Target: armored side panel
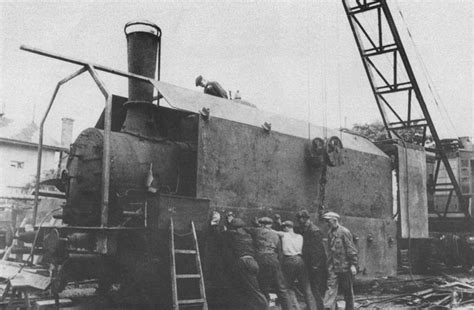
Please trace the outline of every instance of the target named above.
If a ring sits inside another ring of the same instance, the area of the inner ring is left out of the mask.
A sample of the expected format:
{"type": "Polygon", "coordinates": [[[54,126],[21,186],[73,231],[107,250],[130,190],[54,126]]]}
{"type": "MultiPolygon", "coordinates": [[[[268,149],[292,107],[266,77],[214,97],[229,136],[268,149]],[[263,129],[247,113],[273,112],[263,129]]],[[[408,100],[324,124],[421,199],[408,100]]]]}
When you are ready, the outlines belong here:
{"type": "MultiPolygon", "coordinates": [[[[392,218],[393,207],[391,163],[390,159],[379,154],[365,152],[361,149],[357,150],[344,148],[344,164],[339,167],[328,168],[328,183],[326,187],[326,194],[327,208],[334,210],[342,215],[342,224],[351,230],[356,244],[359,250],[359,266],[362,274],[370,276],[379,276],[396,274],[397,268],[397,224],[392,218]]],[[[351,137],[357,140],[366,140],[360,137],[351,137]]],[[[326,228],[324,224],[320,223],[322,227],[326,228]]]]}
{"type": "MultiPolygon", "coordinates": [[[[209,198],[211,209],[222,211],[231,210],[249,223],[254,217],[279,213],[283,219],[294,219],[295,212],[300,209],[307,208],[316,216],[320,197],[320,189],[321,169],[312,169],[305,163],[305,149],[308,139],[274,131],[267,132],[260,127],[231,121],[214,117],[207,121],[200,120],[198,147],[197,196],[209,198]]],[[[391,169],[390,159],[372,145],[368,145],[367,152],[347,148],[343,150],[343,166],[328,168],[326,191],[326,208],[343,214],[343,223],[354,233],[360,252],[360,267],[367,275],[392,274],[396,273],[396,225],[391,219],[392,212],[391,169]]],[[[364,138],[344,135],[342,141],[347,140],[349,145],[356,139],[362,140],[361,145],[368,143],[364,138]]],[[[326,230],[326,224],[314,218],[315,224],[326,230]]]]}
{"type": "MultiPolygon", "coordinates": [[[[396,224],[392,219],[392,175],[390,158],[366,138],[327,129],[250,107],[228,100],[207,95],[161,82],[153,83],[171,106],[183,111],[197,113],[204,108],[209,109],[209,116],[200,117],[198,129],[196,197],[209,199],[211,210],[231,210],[248,223],[253,217],[278,213],[285,219],[293,219],[296,211],[304,208],[309,209],[316,217],[320,200],[320,187],[321,169],[310,168],[305,162],[305,147],[309,142],[308,138],[338,136],[343,142],[343,166],[327,168],[326,208],[341,213],[343,224],[353,232],[360,251],[360,268],[368,275],[389,275],[395,273],[397,264],[396,224]],[[261,127],[266,122],[271,124],[271,130],[267,131],[261,127]]],[[[209,242],[206,246],[208,278],[214,287],[227,283],[212,283],[223,271],[217,260],[220,256],[219,248],[209,242]]],[[[326,225],[315,217],[314,222],[323,229],[326,225]]]]}

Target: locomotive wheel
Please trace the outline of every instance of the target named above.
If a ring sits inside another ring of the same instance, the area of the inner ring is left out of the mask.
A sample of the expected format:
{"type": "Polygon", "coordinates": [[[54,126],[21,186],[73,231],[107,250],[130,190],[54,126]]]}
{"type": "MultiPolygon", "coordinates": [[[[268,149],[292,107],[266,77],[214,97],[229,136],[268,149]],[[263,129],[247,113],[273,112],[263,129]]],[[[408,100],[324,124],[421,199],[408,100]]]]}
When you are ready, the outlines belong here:
{"type": "Polygon", "coordinates": [[[324,166],[322,165],[325,165],[325,151],[324,140],[320,138],[314,138],[311,142],[309,146],[307,148],[306,160],[310,167],[317,168],[324,166]]]}

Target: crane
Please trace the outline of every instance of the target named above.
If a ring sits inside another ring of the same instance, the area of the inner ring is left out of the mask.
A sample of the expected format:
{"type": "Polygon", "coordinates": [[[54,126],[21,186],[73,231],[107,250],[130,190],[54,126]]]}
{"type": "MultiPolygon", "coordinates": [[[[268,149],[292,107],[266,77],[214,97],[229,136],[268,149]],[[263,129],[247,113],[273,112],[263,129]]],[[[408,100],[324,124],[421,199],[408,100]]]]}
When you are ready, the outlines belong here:
{"type": "Polygon", "coordinates": [[[403,45],[393,17],[386,0],[342,0],[345,11],[352,31],[366,72],[384,125],[390,139],[394,137],[401,139],[404,131],[417,129],[422,131],[422,137],[418,142],[423,146],[428,138],[427,131],[431,134],[435,147],[427,150],[435,153],[436,162],[435,167],[434,179],[431,185],[435,195],[439,192],[449,192],[443,217],[446,217],[453,192],[457,196],[460,207],[466,218],[470,218],[469,203],[469,196],[463,193],[449,161],[446,150],[439,136],[435,125],[428,110],[426,103],[403,45]],[[442,164],[448,176],[448,181],[441,182],[438,177],[442,164]],[[416,111],[421,114],[421,118],[414,117],[416,111]],[[376,29],[370,28],[373,23],[377,25],[376,29]]]}

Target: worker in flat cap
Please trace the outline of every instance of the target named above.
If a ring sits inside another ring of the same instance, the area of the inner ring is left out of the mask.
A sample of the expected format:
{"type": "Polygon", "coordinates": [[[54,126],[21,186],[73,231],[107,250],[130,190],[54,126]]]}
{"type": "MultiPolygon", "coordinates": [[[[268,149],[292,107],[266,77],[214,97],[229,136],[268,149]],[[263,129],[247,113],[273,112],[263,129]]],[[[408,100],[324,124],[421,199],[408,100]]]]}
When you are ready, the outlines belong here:
{"type": "Polygon", "coordinates": [[[211,227],[213,227],[215,232],[219,232],[220,234],[224,259],[224,264],[228,269],[235,287],[239,290],[243,297],[240,301],[244,303],[245,309],[260,310],[268,310],[268,303],[266,298],[260,289],[257,278],[259,271],[259,267],[255,259],[255,249],[252,237],[242,228],[246,225],[243,220],[232,215],[230,221],[227,212],[227,230],[221,231],[218,230],[219,221],[216,221],[217,216],[213,216],[211,223],[211,227]]]}
{"type": "Polygon", "coordinates": [[[323,241],[323,232],[311,221],[309,212],[306,210],[301,210],[296,215],[296,219],[299,225],[299,231],[303,236],[304,240],[302,250],[303,259],[307,267],[311,289],[316,303],[316,308],[319,310],[323,310],[324,308],[323,298],[327,287],[326,280],[327,282],[327,274],[326,261],[327,257],[323,241]]]}
{"type": "Polygon", "coordinates": [[[231,211],[227,211],[226,214],[226,225],[229,225],[235,217],[234,213],[231,211]]]}
{"type": "Polygon", "coordinates": [[[201,74],[196,78],[195,83],[196,87],[200,87],[199,86],[204,88],[204,93],[207,94],[214,96],[223,98],[228,99],[227,93],[225,89],[217,82],[215,81],[209,81],[203,78],[201,74]]]}
{"type": "Polygon", "coordinates": [[[351,310],[354,309],[353,279],[357,272],[358,256],[358,252],[353,240],[351,232],[340,224],[340,215],[334,212],[327,212],[322,216],[329,226],[328,237],[328,289],[326,293],[324,302],[326,307],[330,309],[336,309],[336,299],[339,288],[343,294],[346,305],[345,309],[351,310]]]}
{"type": "Polygon", "coordinates": [[[251,227],[247,228],[248,232],[252,235],[256,250],[256,259],[260,268],[258,277],[261,290],[269,301],[269,295],[271,288],[275,288],[282,310],[286,310],[291,309],[291,304],[286,283],[282,272],[279,260],[279,253],[281,248],[280,239],[276,232],[271,229],[273,221],[270,217],[263,217],[258,220],[260,227],[251,227]]]}
{"type": "Polygon", "coordinates": [[[280,214],[274,214],[273,216],[273,220],[272,229],[276,231],[282,231],[282,222],[280,214]]]}
{"type": "Polygon", "coordinates": [[[303,236],[294,232],[294,222],[287,220],[280,224],[282,231],[277,231],[277,233],[281,239],[283,256],[281,261],[283,274],[284,274],[289,290],[290,295],[290,299],[294,309],[299,310],[300,308],[296,297],[294,288],[296,279],[298,283],[303,293],[306,305],[306,309],[311,310],[317,309],[316,306],[316,302],[313,295],[310,284],[306,266],[302,257],[303,241],[303,236]]]}

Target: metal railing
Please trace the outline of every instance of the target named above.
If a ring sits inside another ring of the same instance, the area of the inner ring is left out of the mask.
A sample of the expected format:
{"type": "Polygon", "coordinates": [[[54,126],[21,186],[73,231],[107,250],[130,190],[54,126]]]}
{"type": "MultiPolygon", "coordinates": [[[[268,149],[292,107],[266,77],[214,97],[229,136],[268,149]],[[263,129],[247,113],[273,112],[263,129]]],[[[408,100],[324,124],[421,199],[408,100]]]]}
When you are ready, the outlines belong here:
{"type": "Polygon", "coordinates": [[[47,109],[41,121],[40,128],[38,148],[37,169],[35,189],[34,207],[33,216],[33,225],[35,227],[38,208],[39,197],[39,189],[41,170],[42,153],[43,143],[44,125],[59,90],[62,86],[76,77],[87,71],[93,79],[106,99],[104,121],[104,134],[102,166],[101,211],[101,227],[108,227],[109,190],[110,182],[110,140],[111,124],[112,102],[112,95],[107,89],[105,85],[101,80],[97,71],[102,71],[124,77],[147,81],[156,89],[156,85],[151,78],[123,71],[117,70],[107,67],[72,58],[66,57],[23,45],[19,48],[25,51],[44,56],[67,62],[82,66],[82,68],[58,82],[47,109]]]}

